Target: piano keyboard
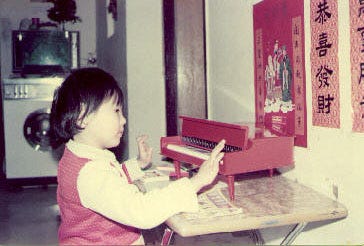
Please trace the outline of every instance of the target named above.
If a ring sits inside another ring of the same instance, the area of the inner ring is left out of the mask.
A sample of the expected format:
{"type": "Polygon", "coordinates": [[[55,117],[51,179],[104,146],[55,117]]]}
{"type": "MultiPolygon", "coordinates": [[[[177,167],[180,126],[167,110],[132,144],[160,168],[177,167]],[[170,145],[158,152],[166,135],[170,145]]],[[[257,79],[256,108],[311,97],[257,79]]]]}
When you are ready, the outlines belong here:
{"type": "MultiPolygon", "coordinates": [[[[193,146],[198,146],[202,147],[206,149],[211,149],[215,148],[218,143],[216,142],[210,141],[203,139],[194,137],[184,136],[182,137],[182,141],[188,144],[195,145],[193,146]]],[[[242,148],[239,147],[226,144],[225,145],[222,151],[225,152],[229,152],[242,151],[242,148]]]]}
{"type": "Polygon", "coordinates": [[[207,160],[210,156],[210,151],[193,147],[191,146],[183,146],[172,144],[168,144],[167,147],[167,149],[172,150],[176,152],[199,158],[205,160],[207,160]]]}

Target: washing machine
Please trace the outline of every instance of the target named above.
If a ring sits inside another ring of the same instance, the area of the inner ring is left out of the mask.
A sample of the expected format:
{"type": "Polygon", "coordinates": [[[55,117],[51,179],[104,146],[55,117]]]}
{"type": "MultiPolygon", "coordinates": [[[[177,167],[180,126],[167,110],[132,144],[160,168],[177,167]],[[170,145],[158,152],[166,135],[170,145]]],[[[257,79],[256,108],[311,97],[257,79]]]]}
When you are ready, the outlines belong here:
{"type": "Polygon", "coordinates": [[[3,80],[3,110],[4,128],[5,150],[5,160],[4,171],[7,181],[22,180],[24,185],[36,183],[40,181],[51,183],[56,182],[57,166],[60,157],[63,151],[63,146],[55,141],[50,132],[50,111],[54,90],[61,84],[64,79],[61,75],[56,77],[49,77],[11,78],[3,80]]]}

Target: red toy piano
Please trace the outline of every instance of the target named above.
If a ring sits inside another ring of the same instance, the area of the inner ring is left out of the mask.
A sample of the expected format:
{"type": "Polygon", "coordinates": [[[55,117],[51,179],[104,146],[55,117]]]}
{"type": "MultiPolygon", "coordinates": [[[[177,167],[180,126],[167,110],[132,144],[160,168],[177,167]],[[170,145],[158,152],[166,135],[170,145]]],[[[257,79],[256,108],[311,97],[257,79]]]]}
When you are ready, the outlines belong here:
{"type": "Polygon", "coordinates": [[[263,127],[250,127],[245,124],[238,124],[226,123],[210,120],[181,116],[182,122],[181,136],[161,137],[161,154],[174,160],[175,174],[178,178],[183,176],[180,169],[182,163],[187,163],[196,165],[200,165],[209,158],[210,151],[215,147],[220,140],[225,139],[226,141],[223,151],[225,152],[222,165],[220,165],[219,174],[226,176],[229,191],[230,199],[234,201],[234,175],[244,173],[263,170],[269,170],[270,175],[273,175],[273,170],[280,167],[291,166],[294,164],[293,154],[294,140],[294,136],[278,136],[271,133],[263,127]],[[253,132],[253,136],[249,138],[249,130],[253,132]]]}

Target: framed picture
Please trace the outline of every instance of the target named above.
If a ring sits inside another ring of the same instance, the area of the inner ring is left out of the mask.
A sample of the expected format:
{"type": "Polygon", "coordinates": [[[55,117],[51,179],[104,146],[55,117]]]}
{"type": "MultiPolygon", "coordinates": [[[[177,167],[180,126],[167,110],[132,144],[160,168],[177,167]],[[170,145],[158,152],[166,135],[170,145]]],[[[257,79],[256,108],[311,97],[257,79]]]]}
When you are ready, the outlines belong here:
{"type": "Polygon", "coordinates": [[[254,28],[255,70],[255,91],[256,123],[263,125],[274,133],[280,135],[284,135],[295,136],[295,146],[307,147],[307,133],[305,83],[304,36],[303,19],[304,15],[303,0],[265,0],[253,6],[254,28]]]}

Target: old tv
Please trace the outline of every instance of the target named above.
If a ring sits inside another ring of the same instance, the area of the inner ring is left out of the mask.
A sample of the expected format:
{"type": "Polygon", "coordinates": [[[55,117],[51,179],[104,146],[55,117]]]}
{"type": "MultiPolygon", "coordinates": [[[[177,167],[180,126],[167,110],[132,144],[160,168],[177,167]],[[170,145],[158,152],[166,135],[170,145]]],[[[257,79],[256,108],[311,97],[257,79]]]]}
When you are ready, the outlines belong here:
{"type": "Polygon", "coordinates": [[[80,48],[79,41],[79,32],[75,31],[37,30],[29,30],[25,31],[12,31],[13,64],[12,69],[14,73],[31,74],[52,74],[69,72],[70,70],[78,68],[80,64],[79,57],[80,48]]]}

